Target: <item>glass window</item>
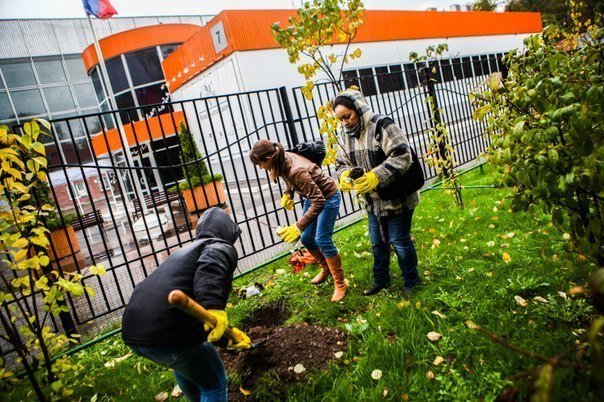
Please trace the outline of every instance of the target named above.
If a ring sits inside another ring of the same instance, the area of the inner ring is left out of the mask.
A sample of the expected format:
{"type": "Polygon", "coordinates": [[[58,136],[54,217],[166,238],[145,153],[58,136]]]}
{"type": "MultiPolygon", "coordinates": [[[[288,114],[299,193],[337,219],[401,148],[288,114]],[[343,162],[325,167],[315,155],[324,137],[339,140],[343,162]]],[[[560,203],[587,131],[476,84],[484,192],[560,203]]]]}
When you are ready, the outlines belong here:
{"type": "Polygon", "coordinates": [[[179,44],[173,44],[169,45],[164,45],[160,46],[161,53],[162,55],[162,59],[165,59],[174,51],[181,45],[179,44]]]}
{"type": "MultiPolygon", "coordinates": [[[[138,102],[140,106],[156,104],[161,104],[170,100],[168,91],[163,84],[157,84],[142,88],[140,88],[135,90],[138,102]]],[[[162,114],[171,111],[170,105],[162,105],[157,107],[145,108],[142,109],[143,115],[150,117],[158,114],[162,114]]]]}
{"type": "Polygon", "coordinates": [[[122,61],[121,57],[117,57],[113,59],[106,62],[107,71],[109,76],[110,83],[114,93],[120,92],[128,88],[129,86],[128,82],[122,61]]]}
{"type": "MultiPolygon", "coordinates": [[[[60,145],[65,156],[65,162],[73,164],[80,163],[86,163],[93,160],[88,142],[85,138],[81,138],[74,141],[69,141],[61,142],[60,145]]],[[[49,159],[49,166],[62,164],[60,155],[54,155],[55,146],[53,144],[53,151],[51,151],[49,159]]]]}
{"type": "Polygon", "coordinates": [[[90,75],[96,95],[98,101],[101,102],[105,99],[105,96],[101,82],[98,68],[94,68],[91,73],[90,75]]]}
{"type": "Polygon", "coordinates": [[[490,69],[490,71],[493,72],[499,71],[499,69],[497,65],[497,55],[495,54],[490,54],[489,56],[488,54],[490,69]]]}
{"type": "Polygon", "coordinates": [[[93,107],[99,106],[96,97],[93,86],[89,83],[83,83],[81,84],[74,84],[73,86],[80,108],[93,107]]]}
{"type": "MultiPolygon", "coordinates": [[[[122,109],[134,107],[135,105],[134,101],[130,92],[125,93],[115,97],[116,102],[118,109],[122,109]]],[[[131,121],[139,121],[137,110],[130,110],[128,111],[123,111],[119,112],[120,117],[123,124],[127,124],[131,121]]]]}
{"type": "Polygon", "coordinates": [[[69,110],[75,109],[75,104],[68,86],[62,86],[58,87],[51,87],[43,89],[47,104],[51,113],[63,112],[69,110]]]}
{"type": "Polygon", "coordinates": [[[38,59],[34,60],[34,64],[40,83],[43,84],[66,83],[67,79],[64,69],[60,60],[38,59]]]}
{"type": "Polygon", "coordinates": [[[4,78],[8,87],[12,88],[35,85],[37,85],[31,64],[28,60],[17,60],[15,61],[3,61],[0,65],[4,78]]]}
{"type": "Polygon", "coordinates": [[[115,122],[113,113],[109,113],[110,107],[109,109],[108,100],[100,105],[101,110],[104,114],[103,113],[103,118],[105,125],[106,129],[109,130],[115,128],[115,122]]]}
{"type": "Polygon", "coordinates": [[[377,90],[375,82],[373,75],[373,68],[367,68],[365,69],[359,69],[359,73],[361,86],[361,91],[364,96],[371,96],[376,94],[377,90]]]}
{"type": "Polygon", "coordinates": [[[391,74],[389,71],[389,68],[385,66],[382,67],[375,67],[377,81],[381,93],[386,93],[401,90],[403,89],[402,78],[400,71],[400,66],[390,66],[398,69],[398,73],[395,68],[391,74]]]}
{"type": "Polygon", "coordinates": [[[469,78],[473,77],[472,68],[472,61],[470,57],[463,57],[462,60],[462,67],[464,78],[469,78]]]}
{"type": "Polygon", "coordinates": [[[45,114],[46,112],[40,91],[37,89],[30,89],[32,90],[16,91],[11,91],[11,97],[17,113],[18,117],[24,117],[45,114]]]}
{"type": "Polygon", "coordinates": [[[69,76],[71,81],[78,81],[87,80],[88,78],[82,58],[79,56],[74,57],[66,57],[65,62],[69,76]]]}
{"type": "Polygon", "coordinates": [[[480,58],[482,62],[482,66],[483,74],[487,75],[488,74],[490,73],[489,66],[488,55],[481,55],[480,58]]]}
{"type": "Polygon", "coordinates": [[[453,72],[455,79],[463,79],[462,62],[461,58],[455,58],[451,60],[451,64],[453,68],[453,72]]]}
{"type": "Polygon", "coordinates": [[[0,91],[0,120],[4,120],[11,119],[15,118],[12,108],[9,101],[8,96],[6,93],[1,93],[0,91]]]}
{"type": "Polygon", "coordinates": [[[503,61],[504,54],[502,53],[501,53],[497,55],[497,59],[500,70],[504,79],[507,77],[508,73],[508,69],[504,62],[503,61]]]}
{"type": "Polygon", "coordinates": [[[71,119],[63,120],[58,122],[52,123],[55,132],[58,136],[59,140],[71,140],[73,135],[74,139],[84,136],[84,132],[82,123],[80,118],[74,113],[67,113],[56,116],[58,115],[52,116],[56,119],[62,119],[69,118],[71,119]]]}
{"type": "Polygon", "coordinates": [[[416,71],[416,68],[414,63],[409,63],[404,65],[405,72],[405,76],[408,88],[412,88],[417,87],[419,83],[416,71]]]}
{"type": "Polygon", "coordinates": [[[397,64],[398,65],[393,65],[389,66],[390,75],[391,79],[391,84],[393,87],[393,89],[397,91],[405,89],[402,74],[402,66],[397,64]]]}
{"type": "Polygon", "coordinates": [[[125,55],[126,60],[132,81],[134,86],[142,85],[157,81],[164,80],[163,72],[161,66],[156,48],[150,48],[125,55]]]}
{"type": "Polygon", "coordinates": [[[443,83],[444,82],[452,81],[454,78],[453,73],[453,69],[451,65],[451,60],[447,59],[444,59],[440,61],[440,67],[443,79],[443,83]]]}
{"type": "Polygon", "coordinates": [[[478,56],[472,56],[472,62],[475,76],[478,76],[483,75],[482,66],[480,62],[480,57],[478,56]]]}
{"type": "Polygon", "coordinates": [[[344,81],[344,88],[348,88],[352,86],[360,87],[360,85],[357,79],[357,72],[356,70],[352,70],[350,71],[343,71],[342,73],[342,77],[344,81]]]}
{"type": "Polygon", "coordinates": [[[93,116],[85,118],[84,133],[88,132],[89,136],[92,137],[97,134],[103,131],[103,129],[101,123],[101,117],[99,116],[93,116]]]}

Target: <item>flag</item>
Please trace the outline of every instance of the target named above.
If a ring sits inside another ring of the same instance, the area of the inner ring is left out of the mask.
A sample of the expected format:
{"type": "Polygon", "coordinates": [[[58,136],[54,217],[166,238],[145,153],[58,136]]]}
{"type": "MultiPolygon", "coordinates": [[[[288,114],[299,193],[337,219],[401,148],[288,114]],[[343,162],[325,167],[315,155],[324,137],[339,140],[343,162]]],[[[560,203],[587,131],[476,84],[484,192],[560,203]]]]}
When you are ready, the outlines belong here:
{"type": "Polygon", "coordinates": [[[85,10],[87,14],[92,15],[100,19],[107,19],[117,14],[117,12],[110,3],[109,0],[82,0],[83,5],[85,10]]]}

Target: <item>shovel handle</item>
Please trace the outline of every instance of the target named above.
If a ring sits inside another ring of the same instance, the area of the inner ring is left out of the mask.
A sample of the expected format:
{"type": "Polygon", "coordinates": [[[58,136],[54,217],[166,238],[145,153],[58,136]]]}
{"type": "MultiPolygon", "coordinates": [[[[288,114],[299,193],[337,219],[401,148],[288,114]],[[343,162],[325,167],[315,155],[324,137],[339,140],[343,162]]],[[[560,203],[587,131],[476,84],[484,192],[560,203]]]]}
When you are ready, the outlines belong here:
{"type": "MultiPolygon", "coordinates": [[[[199,321],[206,323],[212,328],[214,328],[216,324],[216,318],[203,307],[180,290],[174,290],[169,293],[168,302],[199,321]]],[[[234,342],[238,342],[230,326],[225,329],[225,335],[234,342]]]]}

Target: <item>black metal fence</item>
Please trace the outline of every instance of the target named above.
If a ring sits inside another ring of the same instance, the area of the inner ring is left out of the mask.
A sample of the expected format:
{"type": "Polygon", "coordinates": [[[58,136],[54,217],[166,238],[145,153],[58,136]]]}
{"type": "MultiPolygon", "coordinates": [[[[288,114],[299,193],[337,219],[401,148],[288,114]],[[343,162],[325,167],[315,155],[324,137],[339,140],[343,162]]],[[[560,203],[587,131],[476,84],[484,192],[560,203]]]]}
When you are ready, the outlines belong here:
{"type": "MultiPolygon", "coordinates": [[[[57,201],[57,208],[63,228],[51,242],[52,267],[64,272],[80,272],[84,284],[93,288],[96,295],[66,300],[69,310],[54,327],[82,333],[99,333],[115,325],[135,285],[149,275],[171,252],[193,240],[197,217],[207,207],[217,205],[227,209],[243,231],[238,247],[240,273],[288,249],[275,234],[276,226],[292,224],[302,208],[299,201],[294,212],[284,211],[278,203],[284,188],[248,162],[247,153],[257,139],[267,138],[291,148],[295,143],[319,138],[317,108],[337,93],[332,84],[317,84],[313,100],[305,100],[300,88],[277,88],[131,108],[54,120],[48,145],[50,192],[57,201]],[[108,272],[100,277],[90,274],[88,266],[103,264],[108,272]],[[185,188],[203,184],[194,197],[185,188]],[[60,240],[60,235],[67,235],[68,241],[60,240]]],[[[449,130],[458,162],[463,165],[474,161],[489,144],[482,124],[472,120],[472,106],[467,94],[492,72],[505,72],[500,53],[415,64],[383,66],[344,72],[343,86],[358,85],[374,110],[388,115],[407,132],[418,155],[423,159],[429,140],[427,133],[436,120],[445,123],[449,130]],[[424,101],[429,94],[435,99],[438,109],[436,116],[424,101]]],[[[354,196],[346,195],[341,207],[339,222],[350,221],[363,214],[354,196]]],[[[423,163],[426,178],[434,178],[435,171],[423,163]]],[[[3,356],[11,350],[0,341],[3,356]]]]}

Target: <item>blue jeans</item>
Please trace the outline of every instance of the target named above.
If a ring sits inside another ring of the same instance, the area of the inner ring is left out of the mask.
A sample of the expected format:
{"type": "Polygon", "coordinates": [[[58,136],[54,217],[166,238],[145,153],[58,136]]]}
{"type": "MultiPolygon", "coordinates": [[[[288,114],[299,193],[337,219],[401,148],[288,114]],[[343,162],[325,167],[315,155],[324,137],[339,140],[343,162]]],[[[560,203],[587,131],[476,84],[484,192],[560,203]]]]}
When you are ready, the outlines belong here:
{"type": "Polygon", "coordinates": [[[372,213],[368,211],[369,232],[374,258],[373,272],[374,274],[374,285],[377,287],[387,287],[391,283],[389,266],[391,249],[389,249],[391,244],[397,256],[399,266],[401,270],[405,282],[404,286],[408,289],[412,288],[421,282],[417,269],[417,256],[414,245],[410,233],[412,218],[414,210],[403,209],[402,213],[391,216],[383,217],[379,219],[372,213]]]}
{"type": "MultiPolygon", "coordinates": [[[[326,258],[330,258],[337,255],[338,251],[334,244],[332,239],[335,223],[338,215],[341,198],[339,190],[331,197],[327,199],[323,209],[320,213],[316,220],[306,227],[301,236],[301,242],[307,249],[313,251],[319,248],[326,258]]],[[[311,203],[307,198],[303,205],[303,215],[310,208],[311,203]]]]}
{"type": "Polygon", "coordinates": [[[186,397],[193,402],[227,402],[227,380],[224,366],[215,348],[208,341],[197,344],[178,346],[158,346],[128,345],[135,353],[151,360],[160,365],[173,369],[174,375],[179,386],[186,397]]]}

